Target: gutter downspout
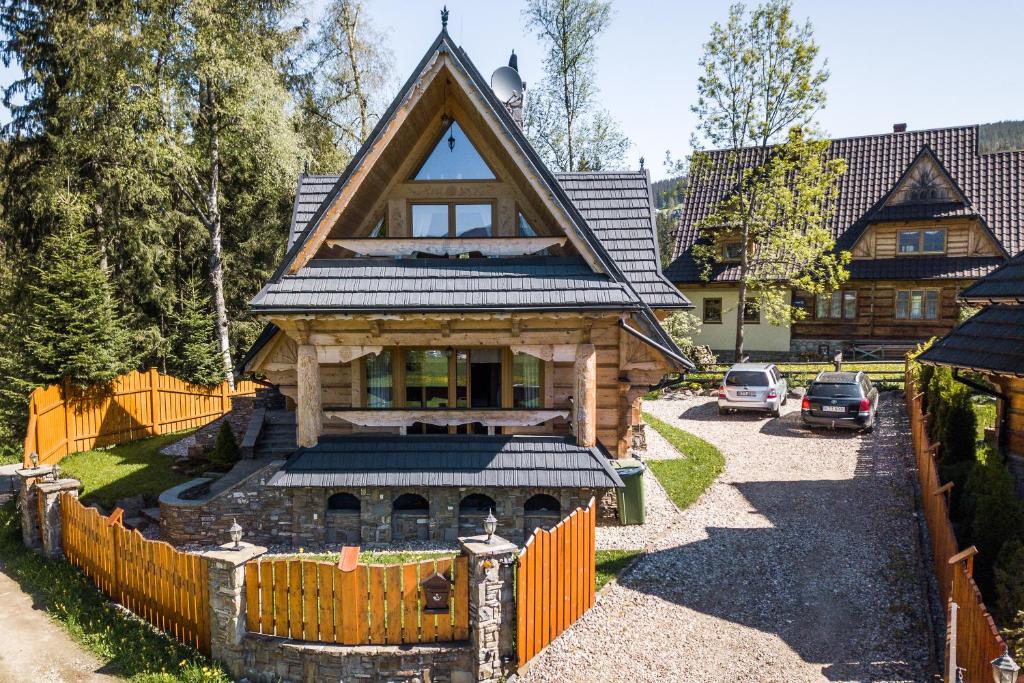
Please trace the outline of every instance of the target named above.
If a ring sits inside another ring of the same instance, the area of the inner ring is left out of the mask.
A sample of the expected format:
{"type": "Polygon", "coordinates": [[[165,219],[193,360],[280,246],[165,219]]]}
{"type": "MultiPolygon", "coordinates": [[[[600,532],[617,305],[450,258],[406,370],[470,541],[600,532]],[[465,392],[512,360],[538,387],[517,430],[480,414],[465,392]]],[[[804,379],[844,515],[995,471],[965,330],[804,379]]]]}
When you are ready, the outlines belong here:
{"type": "Polygon", "coordinates": [[[960,368],[953,368],[952,376],[954,380],[970,388],[995,398],[1001,403],[1000,408],[997,412],[998,425],[996,425],[997,435],[997,441],[998,449],[1005,454],[1006,442],[1006,435],[1007,421],[1005,415],[1005,409],[1007,405],[1007,396],[999,390],[989,387],[960,375],[960,368]]]}

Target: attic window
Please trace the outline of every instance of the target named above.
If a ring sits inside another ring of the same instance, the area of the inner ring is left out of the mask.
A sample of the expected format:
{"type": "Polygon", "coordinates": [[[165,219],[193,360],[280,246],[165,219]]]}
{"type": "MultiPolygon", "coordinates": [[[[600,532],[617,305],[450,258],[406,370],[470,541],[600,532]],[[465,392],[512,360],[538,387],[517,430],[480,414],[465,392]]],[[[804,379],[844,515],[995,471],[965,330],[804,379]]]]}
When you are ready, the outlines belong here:
{"type": "Polygon", "coordinates": [[[539,235],[525,216],[520,212],[518,215],[518,229],[520,237],[536,237],[539,235]]]}
{"type": "Polygon", "coordinates": [[[738,262],[742,259],[743,251],[743,246],[741,242],[727,242],[722,245],[722,260],[730,262],[738,262]]]}
{"type": "Polygon", "coordinates": [[[368,237],[372,239],[386,238],[387,236],[385,217],[383,215],[377,222],[369,234],[368,237]]]}
{"type": "Polygon", "coordinates": [[[414,180],[423,181],[454,180],[494,180],[495,176],[472,143],[456,121],[452,121],[440,137],[426,160],[414,176],[414,180]]]}

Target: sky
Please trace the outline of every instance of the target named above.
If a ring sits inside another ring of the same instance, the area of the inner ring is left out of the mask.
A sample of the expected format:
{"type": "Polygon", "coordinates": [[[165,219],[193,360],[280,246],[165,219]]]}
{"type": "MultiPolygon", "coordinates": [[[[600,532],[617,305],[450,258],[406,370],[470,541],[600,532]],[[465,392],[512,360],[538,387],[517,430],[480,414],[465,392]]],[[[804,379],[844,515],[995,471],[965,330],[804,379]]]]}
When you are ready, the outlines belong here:
{"type": "MultiPolygon", "coordinates": [[[[904,122],[913,130],[1024,118],[1024,72],[1022,56],[1024,4],[1021,0],[932,0],[928,2],[901,0],[793,0],[795,18],[810,19],[830,72],[827,107],[818,114],[818,123],[832,138],[891,132],[893,123],[904,122]]],[[[667,149],[676,157],[686,156],[696,120],[689,107],[695,101],[699,58],[713,22],[727,19],[728,0],[613,0],[613,17],[609,29],[599,38],[597,68],[598,98],[632,141],[626,167],[637,168],[642,155],[655,180],[665,176],[663,160],[667,149]]],[[[445,1],[450,11],[449,31],[485,76],[506,63],[513,48],[519,56],[519,71],[528,86],[542,77],[542,51],[535,36],[525,28],[521,13],[523,2],[510,0],[364,0],[375,27],[387,33],[395,61],[396,84],[404,82],[440,29],[440,10],[445,1]]],[[[315,21],[327,0],[306,0],[301,11],[315,21]]],[[[7,84],[17,71],[0,68],[0,83],[7,84]]]]}

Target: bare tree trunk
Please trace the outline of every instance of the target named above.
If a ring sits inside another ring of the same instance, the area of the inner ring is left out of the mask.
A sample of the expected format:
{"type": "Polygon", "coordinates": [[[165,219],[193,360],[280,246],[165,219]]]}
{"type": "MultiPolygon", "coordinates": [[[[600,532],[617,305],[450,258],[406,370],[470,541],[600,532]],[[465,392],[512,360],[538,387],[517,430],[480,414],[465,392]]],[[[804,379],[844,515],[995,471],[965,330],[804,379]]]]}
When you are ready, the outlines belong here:
{"type": "Polygon", "coordinates": [[[208,80],[205,87],[206,92],[203,101],[205,105],[209,136],[209,182],[207,198],[207,227],[210,234],[209,275],[215,318],[215,337],[218,342],[223,363],[225,375],[230,387],[234,389],[233,365],[231,357],[229,339],[229,327],[223,288],[222,229],[218,198],[219,190],[219,114],[216,109],[215,95],[208,80]]]}
{"type": "Polygon", "coordinates": [[[744,351],[744,314],[746,299],[746,278],[749,265],[748,243],[749,237],[749,228],[744,225],[742,240],[742,250],[740,268],[740,279],[738,289],[738,299],[736,315],[735,357],[736,362],[742,362],[744,351]]]}
{"type": "Polygon", "coordinates": [[[353,92],[355,96],[358,109],[360,132],[360,142],[366,141],[370,132],[368,106],[368,99],[363,90],[361,80],[362,75],[357,60],[356,52],[358,47],[358,42],[356,34],[359,17],[358,11],[353,11],[352,6],[346,3],[343,8],[345,32],[349,59],[353,82],[353,92]]]}

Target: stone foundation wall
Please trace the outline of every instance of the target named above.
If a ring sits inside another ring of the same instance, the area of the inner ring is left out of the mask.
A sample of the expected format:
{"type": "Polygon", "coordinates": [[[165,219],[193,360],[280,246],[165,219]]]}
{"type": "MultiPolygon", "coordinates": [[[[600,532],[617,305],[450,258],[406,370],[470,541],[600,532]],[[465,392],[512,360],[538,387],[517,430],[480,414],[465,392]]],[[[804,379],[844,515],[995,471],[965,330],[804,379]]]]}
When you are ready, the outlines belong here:
{"type": "Polygon", "coordinates": [[[247,635],[242,642],[243,670],[244,676],[255,683],[322,681],[343,681],[413,683],[468,683],[475,680],[471,649],[466,643],[408,646],[347,646],[314,644],[257,635],[247,635]]]}
{"type": "Polygon", "coordinates": [[[219,544],[227,541],[227,529],[235,518],[243,528],[246,540],[263,545],[285,545],[311,547],[331,543],[365,544],[421,540],[455,541],[458,537],[482,533],[482,520],[486,515],[476,511],[459,513],[459,503],[470,494],[484,494],[495,501],[494,515],[499,519],[497,534],[520,544],[535,527],[537,519],[527,517],[523,504],[535,494],[548,494],[560,502],[560,512],[551,517],[556,522],[577,507],[584,507],[592,496],[601,500],[604,490],[585,489],[497,488],[475,489],[452,487],[335,489],[307,487],[272,488],[265,484],[283,463],[276,461],[212,499],[192,501],[180,499],[180,486],[160,496],[162,538],[173,544],[219,544]],[[361,501],[360,512],[327,512],[327,499],[335,493],[350,493],[361,501]],[[430,511],[392,511],[393,500],[406,493],[417,494],[427,499],[430,511]]]}

